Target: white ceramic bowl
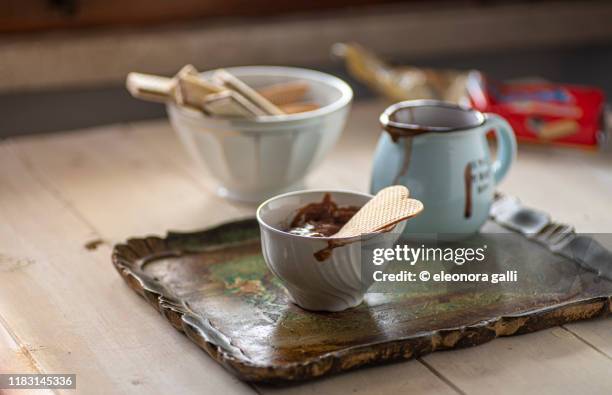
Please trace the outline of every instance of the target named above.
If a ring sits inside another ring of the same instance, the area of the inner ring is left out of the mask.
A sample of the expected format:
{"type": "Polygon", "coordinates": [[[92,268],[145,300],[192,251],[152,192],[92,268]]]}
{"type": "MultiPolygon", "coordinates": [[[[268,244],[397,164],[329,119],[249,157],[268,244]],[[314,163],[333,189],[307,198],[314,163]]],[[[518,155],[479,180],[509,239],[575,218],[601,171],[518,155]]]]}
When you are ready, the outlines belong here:
{"type": "MultiPolygon", "coordinates": [[[[225,69],[255,88],[271,84],[299,80],[309,82],[310,89],[305,100],[320,104],[320,108],[313,111],[287,115],[261,117],[256,120],[209,118],[196,111],[168,104],[167,109],[170,121],[187,150],[196,160],[204,165],[218,182],[220,195],[242,201],[259,202],[276,194],[300,188],[303,178],[335,145],[343,130],[353,96],[351,88],[339,78],[318,71],[289,67],[250,66],[225,69]]],[[[208,77],[212,71],[202,74],[208,77]]]]}
{"type": "Polygon", "coordinates": [[[405,226],[405,221],[398,224],[391,231],[384,233],[377,233],[355,238],[335,239],[350,243],[333,249],[330,257],[323,261],[319,261],[314,257],[315,253],[327,247],[330,238],[319,238],[294,235],[284,231],[298,209],[309,203],[321,201],[326,192],[331,193],[332,199],[340,206],[350,205],[362,206],[371,199],[371,195],[354,192],[337,190],[332,191],[313,190],[288,193],[272,198],[261,204],[257,211],[257,218],[260,224],[262,249],[267,266],[281,281],[288,291],[293,302],[305,309],[317,311],[339,311],[359,305],[362,301],[365,293],[373,282],[372,271],[377,270],[384,270],[384,265],[374,267],[372,263],[372,249],[393,247],[405,226]]]}

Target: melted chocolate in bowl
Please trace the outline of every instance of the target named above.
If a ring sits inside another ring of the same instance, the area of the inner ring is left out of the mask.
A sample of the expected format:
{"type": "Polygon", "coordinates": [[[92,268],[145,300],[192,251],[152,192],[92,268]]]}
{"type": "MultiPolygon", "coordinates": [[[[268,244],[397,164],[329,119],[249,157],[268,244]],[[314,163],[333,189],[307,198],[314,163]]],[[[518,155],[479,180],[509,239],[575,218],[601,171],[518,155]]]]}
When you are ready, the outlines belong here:
{"type": "Polygon", "coordinates": [[[302,236],[317,237],[329,237],[337,233],[357,212],[361,208],[354,206],[347,206],[339,207],[336,203],[332,201],[330,193],[326,193],[321,202],[311,203],[299,209],[297,213],[291,222],[289,229],[285,230],[289,233],[302,236]]]}

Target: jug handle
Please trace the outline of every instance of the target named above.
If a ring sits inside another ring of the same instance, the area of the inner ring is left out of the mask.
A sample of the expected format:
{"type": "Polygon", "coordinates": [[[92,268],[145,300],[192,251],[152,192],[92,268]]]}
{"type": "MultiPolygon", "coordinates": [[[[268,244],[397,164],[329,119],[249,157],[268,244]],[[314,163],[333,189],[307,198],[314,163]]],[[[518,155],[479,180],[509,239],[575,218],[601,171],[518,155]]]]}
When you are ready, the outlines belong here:
{"type": "Polygon", "coordinates": [[[505,119],[493,113],[486,113],[486,121],[484,131],[486,132],[492,129],[494,131],[497,142],[497,150],[496,159],[492,166],[495,183],[498,184],[505,176],[516,157],[517,145],[513,129],[505,119]]]}

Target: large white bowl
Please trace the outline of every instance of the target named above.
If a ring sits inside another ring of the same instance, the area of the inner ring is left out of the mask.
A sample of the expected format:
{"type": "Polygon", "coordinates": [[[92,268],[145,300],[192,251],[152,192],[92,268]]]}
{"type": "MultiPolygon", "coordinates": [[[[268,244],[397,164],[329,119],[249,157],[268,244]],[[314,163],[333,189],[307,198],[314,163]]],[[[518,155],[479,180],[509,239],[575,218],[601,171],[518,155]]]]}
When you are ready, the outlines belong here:
{"type": "MultiPolygon", "coordinates": [[[[317,110],[296,114],[260,117],[256,120],[232,119],[223,119],[207,117],[198,112],[168,103],[167,110],[171,123],[191,156],[204,165],[218,182],[220,195],[242,201],[259,202],[276,194],[300,188],[303,178],[332,148],[340,136],[345,124],[353,94],[351,88],[339,78],[320,72],[301,68],[260,66],[226,68],[227,70],[255,88],[271,84],[299,80],[309,82],[310,88],[306,99],[322,106],[317,110]]],[[[208,77],[212,71],[202,74],[208,77]]]]}
{"type": "Polygon", "coordinates": [[[261,204],[257,211],[257,218],[260,225],[263,256],[268,267],[280,280],[288,291],[293,302],[305,309],[317,311],[340,311],[360,304],[367,290],[373,284],[373,270],[384,270],[386,265],[376,266],[372,265],[372,250],[376,248],[388,248],[394,246],[405,226],[405,221],[400,222],[389,232],[369,234],[363,237],[336,239],[348,244],[332,249],[331,256],[323,261],[316,260],[314,254],[328,246],[329,238],[306,237],[288,233],[284,231],[298,209],[310,203],[321,201],[327,191],[334,201],[341,206],[351,205],[361,207],[373,196],[355,192],[337,190],[331,191],[311,190],[288,193],[272,198],[261,204]]]}

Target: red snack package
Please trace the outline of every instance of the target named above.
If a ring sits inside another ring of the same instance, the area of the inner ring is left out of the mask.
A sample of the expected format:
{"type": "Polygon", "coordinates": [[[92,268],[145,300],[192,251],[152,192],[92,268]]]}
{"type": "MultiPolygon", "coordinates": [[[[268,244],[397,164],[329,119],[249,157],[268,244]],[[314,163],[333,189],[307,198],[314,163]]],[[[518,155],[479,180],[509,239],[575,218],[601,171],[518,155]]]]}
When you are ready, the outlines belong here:
{"type": "Polygon", "coordinates": [[[468,91],[472,105],[478,110],[495,113],[503,117],[511,124],[519,141],[541,142],[595,148],[603,141],[603,116],[605,100],[602,90],[592,87],[546,82],[497,82],[488,80],[479,73],[473,72],[468,79],[468,91]]]}

